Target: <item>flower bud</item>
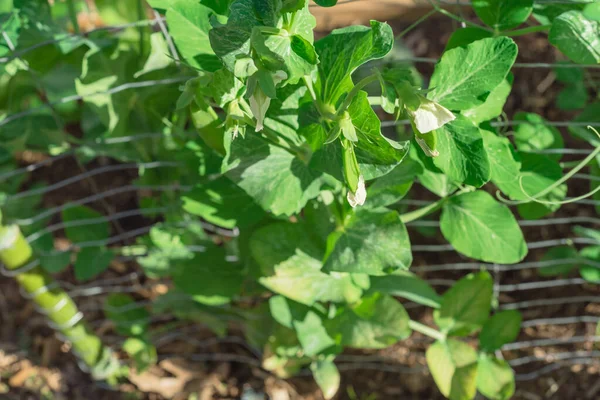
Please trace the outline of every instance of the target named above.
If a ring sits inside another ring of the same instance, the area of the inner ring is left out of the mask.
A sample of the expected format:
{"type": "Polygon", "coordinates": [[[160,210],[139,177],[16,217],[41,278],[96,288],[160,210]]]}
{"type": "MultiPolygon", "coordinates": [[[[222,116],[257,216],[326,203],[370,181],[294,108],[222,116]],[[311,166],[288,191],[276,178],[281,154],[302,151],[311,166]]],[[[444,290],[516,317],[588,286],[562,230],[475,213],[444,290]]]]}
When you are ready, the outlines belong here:
{"type": "MultiPolygon", "coordinates": [[[[257,121],[255,129],[256,132],[262,131],[264,127],[264,120],[269,107],[270,106],[271,98],[265,94],[260,84],[255,85],[253,93],[248,101],[252,112],[257,121]]],[[[278,71],[270,75],[275,87],[280,82],[287,79],[287,74],[283,71],[278,71]]]]}
{"type": "Polygon", "coordinates": [[[347,196],[347,200],[351,206],[351,207],[355,208],[357,206],[361,206],[365,203],[367,195],[364,178],[361,173],[358,180],[358,186],[355,192],[348,191],[347,196]]]}

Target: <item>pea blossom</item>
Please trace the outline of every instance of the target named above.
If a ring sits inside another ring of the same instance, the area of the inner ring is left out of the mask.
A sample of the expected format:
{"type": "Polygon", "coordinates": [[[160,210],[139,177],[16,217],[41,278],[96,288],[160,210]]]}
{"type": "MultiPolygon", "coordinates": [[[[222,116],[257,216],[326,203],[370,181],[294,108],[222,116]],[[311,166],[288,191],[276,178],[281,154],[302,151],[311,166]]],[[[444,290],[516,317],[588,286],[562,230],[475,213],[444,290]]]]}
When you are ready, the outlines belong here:
{"type": "Polygon", "coordinates": [[[418,131],[419,133],[424,134],[440,128],[449,122],[453,121],[456,118],[451,111],[437,103],[428,99],[421,95],[417,95],[419,98],[419,106],[415,109],[411,109],[407,107],[407,113],[411,121],[418,131]]]}

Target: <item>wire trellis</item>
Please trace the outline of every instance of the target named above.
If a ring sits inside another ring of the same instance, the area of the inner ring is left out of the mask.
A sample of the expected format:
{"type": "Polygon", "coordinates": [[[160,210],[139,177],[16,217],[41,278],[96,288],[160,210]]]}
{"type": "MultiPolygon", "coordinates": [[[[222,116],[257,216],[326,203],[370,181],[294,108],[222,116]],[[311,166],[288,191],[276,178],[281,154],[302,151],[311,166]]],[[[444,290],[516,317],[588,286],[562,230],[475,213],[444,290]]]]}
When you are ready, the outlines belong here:
{"type": "MultiPolygon", "coordinates": [[[[440,260],[445,260],[447,253],[457,254],[452,246],[446,243],[418,244],[411,246],[416,262],[411,269],[443,291],[460,277],[455,272],[485,270],[493,272],[495,293],[499,310],[518,309],[525,315],[522,327],[525,331],[567,326],[571,328],[569,335],[561,338],[525,339],[504,346],[502,353],[517,371],[516,378],[520,382],[534,380],[559,369],[579,365],[599,366],[600,350],[595,350],[599,341],[595,328],[600,321],[600,310],[586,307],[600,302],[600,292],[583,278],[545,279],[536,274],[540,269],[569,263],[600,268],[600,263],[588,259],[574,258],[555,260],[540,260],[535,252],[525,261],[510,266],[463,260],[426,265],[418,259],[437,252],[440,260]],[[556,315],[557,309],[567,305],[577,306],[577,316],[556,315]],[[502,283],[505,276],[523,276],[523,283],[502,283]],[[572,294],[554,295],[552,291],[564,288],[572,294]],[[532,354],[534,349],[543,349],[542,354],[532,354]]],[[[168,330],[151,336],[159,352],[159,360],[182,357],[197,362],[233,362],[261,368],[262,351],[251,346],[238,335],[200,339],[194,335],[205,334],[208,327],[200,323],[187,322],[181,330],[168,330]],[[162,350],[177,341],[193,346],[199,351],[185,354],[172,354],[162,350]],[[220,347],[227,344],[243,349],[240,353],[222,353],[220,347]]],[[[142,293],[170,283],[168,279],[148,279],[139,268],[135,271],[118,276],[102,277],[86,284],[77,284],[64,280],[58,282],[77,302],[85,317],[98,329],[105,321],[101,299],[112,293],[142,293]]],[[[193,187],[186,185],[142,185],[127,183],[121,186],[112,187],[45,210],[35,215],[17,218],[14,222],[25,227],[53,218],[70,207],[96,203],[118,195],[146,192],[158,194],[190,191],[193,187]]],[[[128,170],[182,168],[181,162],[154,160],[149,162],[122,163],[96,167],[39,188],[31,188],[7,197],[4,201],[7,205],[34,196],[44,196],[56,190],[110,173],[128,170]]],[[[117,34],[130,27],[149,27],[159,30],[164,35],[171,57],[180,65],[180,59],[164,18],[154,11],[154,18],[126,24],[98,28],[83,34],[64,34],[0,58],[0,64],[5,64],[46,46],[83,39],[102,32],[117,34]]],[[[422,347],[409,348],[422,363],[408,366],[388,357],[377,355],[340,355],[336,360],[340,371],[367,370],[387,372],[400,375],[426,372],[422,347]]],[[[0,127],[62,104],[85,101],[100,94],[109,95],[133,89],[182,83],[191,77],[181,77],[123,83],[106,91],[85,95],[72,95],[6,116],[0,122],[0,127]]],[[[136,208],[110,213],[102,217],[71,222],[56,222],[28,235],[27,240],[33,243],[45,235],[55,233],[74,226],[88,226],[166,212],[178,205],[170,207],[136,208]]],[[[106,239],[71,243],[65,248],[52,250],[43,255],[54,255],[68,253],[88,247],[107,246],[120,247],[149,232],[155,224],[133,227],[106,239]]],[[[28,165],[0,174],[0,184],[52,168],[56,163],[79,156],[76,146],[68,150],[28,165]]],[[[600,225],[600,218],[593,216],[563,216],[557,215],[543,220],[518,220],[521,227],[553,230],[555,226],[600,225]]],[[[528,241],[529,250],[546,249],[564,245],[600,245],[598,240],[571,236],[546,238],[528,241]]],[[[78,146],[110,146],[166,137],[163,132],[148,132],[110,138],[101,138],[78,146]]],[[[599,69],[600,65],[537,63],[515,63],[514,68],[530,69],[569,68],[599,69]]],[[[535,124],[566,128],[600,125],[599,121],[548,121],[535,124]]],[[[161,324],[177,320],[171,312],[148,316],[130,323],[161,324]]],[[[541,154],[590,155],[592,149],[563,148],[534,151],[541,154]]],[[[152,308],[151,299],[144,298],[121,307],[114,307],[109,311],[118,312],[152,308]]],[[[208,232],[222,236],[235,237],[240,233],[236,230],[227,230],[202,221],[201,226],[208,232]]],[[[408,57],[393,60],[400,63],[436,63],[439,59],[420,57],[408,57]]],[[[439,221],[424,221],[409,222],[410,229],[429,228],[439,229],[439,221]]],[[[594,207],[600,206],[600,200],[583,199],[574,203],[582,207],[588,207],[591,215],[596,215],[594,207]]],[[[495,121],[490,124],[498,128],[510,128],[527,122],[521,121],[495,121]]],[[[401,204],[408,207],[429,205],[431,201],[418,199],[404,199],[401,204]]],[[[123,339],[104,333],[103,338],[117,350],[123,339]]],[[[593,182],[600,180],[598,176],[582,173],[573,177],[578,180],[593,182]]],[[[470,6],[470,1],[438,0],[440,4],[470,6]]],[[[382,121],[383,128],[406,125],[409,121],[382,121]]],[[[557,0],[535,0],[537,4],[569,4],[573,2],[557,0]]],[[[239,320],[231,316],[215,314],[213,319],[228,322],[239,320]]],[[[410,312],[422,308],[419,304],[408,302],[404,304],[410,312]]],[[[414,337],[411,344],[426,344],[430,338],[414,337]]],[[[186,246],[189,252],[204,252],[204,246],[186,246]]],[[[116,259],[121,262],[132,262],[137,256],[121,256],[116,259]]],[[[368,0],[344,0],[340,5],[368,0]]],[[[310,371],[301,371],[300,375],[309,375],[310,371]]]]}

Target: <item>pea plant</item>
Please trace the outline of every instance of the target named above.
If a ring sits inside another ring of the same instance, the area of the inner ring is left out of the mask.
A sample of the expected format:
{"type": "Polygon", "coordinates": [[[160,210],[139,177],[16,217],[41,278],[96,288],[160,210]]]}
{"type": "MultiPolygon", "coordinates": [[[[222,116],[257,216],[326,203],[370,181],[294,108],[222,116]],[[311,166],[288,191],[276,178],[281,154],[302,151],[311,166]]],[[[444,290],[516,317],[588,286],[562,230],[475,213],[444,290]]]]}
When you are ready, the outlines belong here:
{"type": "MultiPolygon", "coordinates": [[[[107,268],[115,254],[135,257],[149,279],[172,278],[172,288],[153,302],[152,310],[134,307],[134,298],[124,294],[109,295],[104,309],[120,334],[128,337],[123,347],[140,371],[157,361],[148,320],[150,313],[171,312],[181,318],[205,323],[218,334],[225,334],[230,320],[242,324],[248,343],[263,352],[262,367],[284,378],[309,368],[326,398],[332,398],[340,387],[340,375],[334,359],[346,349],[381,349],[406,339],[415,332],[433,339],[426,352],[427,365],[441,393],[449,399],[473,399],[478,392],[490,399],[511,399],[515,389],[514,372],[498,351],[518,336],[522,318],[517,310],[496,311],[492,276],[486,270],[463,277],[442,295],[409,270],[413,258],[406,223],[439,217],[441,234],[459,254],[487,263],[512,264],[522,261],[529,251],[510,204],[523,219],[538,219],[556,211],[567,199],[566,181],[598,156],[598,149],[564,175],[559,156],[535,152],[564,146],[559,132],[546,127],[537,114],[519,113],[512,141],[495,124],[511,91],[518,47],[512,37],[535,32],[548,32],[548,40],[570,60],[557,66],[564,87],[558,100],[559,108],[583,109],[581,121],[597,120],[598,103],[586,104],[591,95],[575,65],[600,63],[600,11],[596,4],[533,4],[532,0],[473,0],[473,9],[484,25],[466,21],[432,1],[433,10],[467,24],[453,33],[430,78],[426,80],[412,65],[391,61],[395,38],[390,25],[380,22],[338,29],[315,41],[313,7],[307,0],[151,0],[147,3],[165,17],[168,34],[131,29],[116,43],[105,38],[87,39],[62,52],[77,69],[76,92],[85,99],[85,111],[59,110],[64,115],[80,117],[85,139],[119,138],[126,132],[158,127],[165,134],[157,140],[109,152],[105,147],[62,141],[41,143],[56,155],[76,144],[83,160],[106,154],[119,160],[149,163],[157,158],[179,162],[183,167],[169,173],[140,166],[138,185],[178,183],[192,186],[191,191],[144,198],[142,206],[150,214],[162,206],[161,221],[133,245],[114,250],[101,245],[79,250],[74,266],[77,280],[91,280],[107,268]],[[180,79],[180,91],[146,88],[136,93],[104,93],[128,76],[180,79]],[[435,328],[411,319],[399,298],[433,309],[435,328]],[[401,200],[418,190],[415,181],[438,199],[418,209],[407,209],[401,200]],[[518,28],[532,17],[540,24],[518,28]],[[396,128],[382,134],[382,124],[396,128]]],[[[102,241],[109,237],[108,222],[86,229],[76,223],[102,217],[83,205],[62,211],[62,221],[75,223],[65,233],[70,240],[102,241]]],[[[50,252],[49,235],[39,235],[31,245],[39,256],[39,276],[64,270],[71,259],[50,252]]],[[[25,7],[10,12],[2,24],[14,27],[27,22],[25,7]]],[[[591,130],[576,128],[572,134],[596,146],[600,141],[591,130]]],[[[18,221],[18,210],[5,201],[4,216],[18,221]]],[[[28,39],[16,29],[7,32],[15,43],[28,39]]],[[[13,61],[33,66],[41,60],[20,58],[13,61]]],[[[333,7],[337,0],[316,0],[318,6],[333,7]]],[[[0,249],[11,250],[12,240],[2,238],[0,249]]],[[[597,257],[597,247],[590,247],[582,257],[597,257]]],[[[586,274],[597,281],[597,268],[588,268],[586,274]]],[[[5,264],[17,267],[23,262],[12,262],[2,253],[5,264]]],[[[13,146],[27,145],[14,139],[13,146]]]]}

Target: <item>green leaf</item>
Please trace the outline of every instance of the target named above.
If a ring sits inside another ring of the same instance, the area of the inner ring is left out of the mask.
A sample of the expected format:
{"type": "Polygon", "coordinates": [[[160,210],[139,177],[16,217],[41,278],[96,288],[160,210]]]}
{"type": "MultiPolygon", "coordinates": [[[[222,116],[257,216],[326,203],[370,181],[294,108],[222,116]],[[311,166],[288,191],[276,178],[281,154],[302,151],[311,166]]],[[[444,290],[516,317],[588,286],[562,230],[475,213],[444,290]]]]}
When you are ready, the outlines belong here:
{"type": "Polygon", "coordinates": [[[156,364],[158,360],[156,348],[146,339],[136,337],[132,337],[125,340],[122,347],[125,352],[132,358],[135,364],[136,371],[140,373],[146,370],[151,366],[156,364]]]}
{"type": "Polygon", "coordinates": [[[226,69],[222,68],[215,72],[212,77],[209,87],[209,91],[215,102],[220,107],[225,107],[228,103],[242,96],[245,87],[241,81],[235,77],[233,73],[226,69]]]}
{"type": "MultiPolygon", "coordinates": [[[[208,328],[217,335],[221,337],[225,336],[229,328],[229,322],[231,318],[231,312],[226,308],[211,307],[202,305],[196,302],[189,296],[173,288],[166,293],[157,297],[152,303],[152,312],[155,314],[171,314],[182,320],[193,321],[199,323],[208,328]]],[[[248,321],[249,324],[256,321],[248,321]]]]}
{"type": "Polygon", "coordinates": [[[420,147],[412,144],[409,155],[412,160],[423,166],[423,169],[421,173],[418,177],[420,183],[426,188],[440,197],[446,197],[450,194],[457,188],[447,175],[440,171],[434,164],[432,158],[425,155],[420,147]]]}
{"type": "Polygon", "coordinates": [[[433,89],[428,93],[428,98],[452,110],[466,110],[484,103],[492,91],[505,80],[516,58],[518,50],[516,45],[512,39],[505,37],[498,37],[494,38],[485,38],[462,47],[458,47],[445,52],[435,69],[429,86],[433,89]]]}
{"type": "Polygon", "coordinates": [[[102,241],[108,239],[110,232],[110,227],[104,216],[98,212],[90,208],[83,206],[78,206],[74,207],[70,207],[62,211],[62,221],[66,224],[65,231],[67,238],[74,243],[79,243],[97,241],[102,241]]]}
{"type": "Polygon", "coordinates": [[[407,270],[412,262],[408,233],[397,212],[384,209],[372,210],[361,208],[356,210],[352,216],[346,220],[343,230],[334,232],[329,236],[327,246],[327,255],[324,268],[325,271],[331,271],[357,273],[364,273],[370,275],[383,275],[395,270],[407,270]]]}
{"type": "Polygon", "coordinates": [[[326,330],[322,319],[320,315],[313,311],[308,311],[303,319],[294,321],[293,326],[296,331],[298,338],[306,356],[313,357],[331,346],[335,345],[335,341],[330,337],[326,330]]]}
{"type": "Polygon", "coordinates": [[[85,247],[77,255],[77,259],[74,265],[75,275],[76,279],[80,281],[88,280],[93,278],[107,270],[114,257],[114,253],[111,251],[103,247],[85,247]]]}
{"type": "Polygon", "coordinates": [[[362,299],[351,307],[341,308],[335,318],[327,322],[327,329],[331,336],[337,340],[341,345],[353,348],[370,349],[384,348],[408,337],[411,332],[408,326],[409,317],[403,306],[391,296],[376,293],[362,299]]]}
{"type": "Polygon", "coordinates": [[[434,318],[438,326],[444,331],[452,335],[461,336],[465,336],[481,328],[488,317],[490,312],[493,292],[493,279],[487,271],[476,273],[472,273],[461,279],[452,286],[442,297],[440,309],[434,311],[434,318]]]}
{"type": "Polygon", "coordinates": [[[280,324],[292,330],[294,321],[303,319],[310,309],[308,306],[292,301],[281,295],[274,295],[269,300],[269,308],[271,316],[280,324]]]}
{"type": "Polygon", "coordinates": [[[579,68],[573,67],[573,63],[567,61],[557,62],[553,69],[554,72],[558,81],[567,84],[575,84],[580,83],[584,81],[584,68],[579,68]]]}
{"type": "Polygon", "coordinates": [[[0,10],[0,27],[4,34],[0,41],[0,56],[5,56],[11,53],[11,46],[17,47],[18,45],[19,31],[21,27],[21,22],[19,18],[17,10],[9,11],[11,10],[0,10]],[[7,37],[11,44],[10,47],[7,41],[7,37]]]}
{"type": "Polygon", "coordinates": [[[580,84],[570,85],[561,90],[558,95],[556,101],[557,107],[563,110],[572,110],[583,109],[587,105],[588,99],[588,91],[583,82],[578,83],[580,84]]]}
{"type": "Polygon", "coordinates": [[[171,2],[166,14],[166,20],[171,35],[180,53],[188,64],[193,67],[209,71],[216,71],[221,65],[213,50],[210,45],[209,38],[209,32],[211,28],[209,18],[213,11],[194,0],[175,0],[171,2]]]}
{"type": "Polygon", "coordinates": [[[476,187],[480,187],[490,180],[491,173],[491,169],[487,153],[484,147],[484,143],[480,129],[465,117],[459,114],[456,119],[436,131],[438,156],[433,159],[435,165],[449,177],[450,179],[476,187]]]}
{"type": "Polygon", "coordinates": [[[474,398],[476,394],[477,354],[474,349],[467,344],[453,339],[449,339],[443,342],[437,341],[428,348],[426,354],[427,363],[435,382],[442,394],[451,400],[470,400],[474,398]]]}
{"type": "MultiPolygon", "coordinates": [[[[249,2],[244,0],[234,0],[229,7],[229,18],[226,25],[217,26],[209,31],[210,46],[230,71],[234,72],[236,61],[244,57],[248,57],[250,53],[250,40],[253,27],[263,25],[255,13],[253,2],[249,2]]],[[[205,46],[209,45],[207,40],[203,45],[205,46]]]]}
{"type": "Polygon", "coordinates": [[[181,228],[159,224],[152,227],[148,236],[139,240],[140,244],[144,245],[148,250],[146,255],[137,258],[137,262],[141,265],[147,275],[152,278],[171,276],[178,270],[181,264],[180,261],[192,259],[194,256],[193,248],[203,247],[212,244],[208,239],[199,222],[186,221],[187,223],[185,228],[181,228]]]}
{"type": "Polygon", "coordinates": [[[315,50],[311,42],[300,35],[293,35],[289,36],[281,35],[256,35],[253,37],[259,41],[261,37],[263,41],[260,46],[254,46],[258,49],[263,47],[274,54],[280,59],[287,74],[286,82],[294,84],[298,82],[303,76],[310,75],[312,71],[318,63],[318,58],[315,50]]]}
{"type": "Polygon", "coordinates": [[[500,349],[503,345],[514,341],[517,337],[520,331],[522,318],[521,313],[515,310],[505,310],[495,314],[486,321],[479,335],[480,348],[484,351],[492,353],[500,349]]]}
{"type": "Polygon", "coordinates": [[[336,227],[335,217],[329,207],[333,207],[333,203],[335,200],[332,193],[327,191],[328,192],[322,192],[318,198],[309,202],[303,211],[303,214],[307,225],[311,227],[311,234],[319,244],[323,244],[323,251],[325,248],[326,242],[329,235],[336,227]]]}
{"type": "Polygon", "coordinates": [[[258,280],[264,286],[270,290],[302,304],[311,305],[318,301],[351,302],[359,300],[362,290],[354,284],[350,275],[338,273],[327,274],[321,271],[322,267],[321,259],[323,251],[313,243],[306,229],[302,224],[282,223],[275,223],[261,228],[254,232],[250,240],[250,249],[253,257],[263,271],[264,276],[258,280]],[[291,238],[283,241],[282,238],[291,238]]]}
{"type": "Polygon", "coordinates": [[[365,205],[370,208],[384,207],[396,203],[406,196],[410,189],[416,176],[423,172],[421,164],[407,160],[402,162],[389,173],[376,180],[369,187],[367,191],[367,201],[365,205]]]}
{"type": "Polygon", "coordinates": [[[486,38],[492,37],[493,33],[485,29],[480,28],[476,27],[466,27],[455,30],[450,37],[447,43],[444,51],[448,51],[456,47],[463,47],[478,40],[486,38]]]}
{"type": "MultiPolygon", "coordinates": [[[[0,139],[4,148],[13,153],[28,150],[40,150],[46,153],[50,153],[66,146],[66,138],[65,134],[58,126],[56,120],[50,115],[35,114],[22,117],[6,123],[0,127],[0,139]]],[[[17,101],[30,101],[25,99],[17,101]]]]}
{"type": "Polygon", "coordinates": [[[544,254],[541,261],[548,262],[554,262],[549,266],[544,266],[538,269],[538,274],[542,276],[549,276],[566,275],[577,266],[578,252],[573,246],[558,246],[550,249],[544,254]],[[559,263],[555,263],[555,261],[559,261],[564,260],[566,261],[559,263]]]}
{"type": "Polygon", "coordinates": [[[595,21],[600,21],[600,3],[590,3],[585,6],[585,7],[583,11],[583,14],[587,19],[595,21]]]}
{"type": "Polygon", "coordinates": [[[584,10],[585,4],[578,0],[566,0],[562,3],[544,2],[545,3],[534,2],[534,7],[533,16],[541,25],[549,25],[558,17],[567,11],[576,10],[584,10]]]}
{"type": "Polygon", "coordinates": [[[271,314],[275,320],[285,327],[295,330],[298,339],[304,351],[304,354],[311,357],[336,344],[325,329],[323,322],[323,316],[312,309],[302,304],[297,303],[279,295],[269,298],[269,306],[271,314]]]}
{"type": "Polygon", "coordinates": [[[513,398],[515,390],[515,381],[514,372],[507,361],[498,359],[494,357],[484,356],[479,359],[477,367],[477,390],[490,399],[497,400],[507,400],[513,398]]]}
{"type": "Polygon", "coordinates": [[[553,21],[549,34],[549,41],[571,60],[580,64],[596,64],[600,63],[600,22],[589,20],[579,11],[569,11],[562,14],[553,21]]]}
{"type": "Polygon", "coordinates": [[[169,51],[167,43],[162,32],[155,32],[150,35],[151,51],[142,69],[134,74],[134,77],[137,78],[147,73],[164,69],[170,66],[173,62],[172,58],[169,55],[169,51]]]}
{"type": "Polygon", "coordinates": [[[315,0],[315,3],[323,7],[330,7],[335,6],[338,0],[315,0]]]}
{"type": "Polygon", "coordinates": [[[441,298],[435,291],[426,281],[407,271],[398,271],[393,274],[379,277],[370,277],[370,287],[369,292],[379,292],[391,295],[396,297],[400,297],[434,308],[439,308],[441,298]]]}
{"type": "Polygon", "coordinates": [[[60,272],[67,268],[71,262],[72,251],[64,251],[56,252],[54,246],[54,239],[51,233],[47,233],[38,238],[37,240],[31,243],[31,245],[35,253],[39,254],[39,259],[41,267],[48,272],[52,274],[60,272]]]}
{"type": "Polygon", "coordinates": [[[509,208],[495,201],[492,196],[485,192],[478,191],[451,197],[444,207],[440,220],[442,233],[457,251],[470,257],[487,262],[508,264],[520,262],[527,254],[527,246],[520,228],[509,208]]]}
{"type": "Polygon", "coordinates": [[[484,145],[490,162],[491,174],[491,180],[503,193],[508,194],[514,190],[514,186],[515,177],[519,176],[521,168],[521,164],[517,159],[517,155],[509,139],[505,137],[496,135],[495,133],[485,130],[481,130],[484,141],[484,145]]]}
{"type": "Polygon", "coordinates": [[[483,104],[465,111],[463,115],[467,117],[476,124],[491,120],[501,115],[503,111],[504,106],[512,88],[513,76],[510,72],[506,79],[492,91],[483,104]]]}
{"type": "Polygon", "coordinates": [[[39,255],[40,263],[43,269],[52,274],[56,273],[61,272],[68,267],[71,262],[71,252],[67,251],[54,254],[43,255],[39,255]]]}
{"type": "Polygon", "coordinates": [[[600,246],[589,246],[582,249],[579,254],[584,260],[581,265],[579,269],[580,274],[582,278],[589,282],[594,283],[600,283],[600,269],[597,265],[600,261],[600,246]],[[585,260],[591,261],[591,263],[586,263],[585,260]],[[596,265],[589,265],[594,264],[596,265]]]}
{"type": "MultiPolygon", "coordinates": [[[[523,176],[522,183],[526,193],[532,197],[544,190],[562,177],[562,169],[557,162],[543,155],[523,153],[521,156],[522,163],[521,174],[523,176]]],[[[554,204],[542,204],[534,202],[520,204],[517,208],[520,215],[526,219],[538,219],[560,208],[560,203],[554,204]]],[[[567,191],[567,185],[563,184],[554,189],[548,194],[541,197],[540,199],[546,201],[560,202],[566,197],[567,191]]],[[[511,198],[515,200],[527,200],[527,196],[525,196],[518,183],[518,179],[515,179],[514,188],[510,193],[511,198]]]]}
{"type": "MultiPolygon", "coordinates": [[[[348,109],[348,113],[357,132],[358,142],[354,149],[359,166],[365,180],[372,180],[388,173],[403,160],[409,150],[409,141],[396,142],[385,137],[381,134],[380,121],[377,115],[369,104],[366,92],[360,91],[353,100],[348,109]]],[[[325,172],[343,182],[344,178],[341,173],[343,166],[342,154],[343,150],[339,140],[323,146],[329,134],[320,122],[312,123],[308,122],[303,127],[300,133],[308,139],[314,149],[320,149],[313,154],[310,163],[311,167],[325,172]]]]}
{"type": "MultiPolygon", "coordinates": [[[[559,130],[552,126],[548,125],[546,121],[539,115],[531,113],[524,113],[520,112],[515,115],[513,120],[520,123],[514,129],[514,140],[518,149],[523,152],[535,152],[536,150],[555,149],[560,149],[564,148],[564,144],[562,136],[559,130]]],[[[562,154],[551,154],[547,157],[557,160],[560,160],[562,154]]]]}
{"type": "Polygon", "coordinates": [[[223,15],[227,15],[229,10],[230,4],[233,0],[200,0],[200,3],[210,8],[218,14],[223,15]]]}
{"type": "MultiPolygon", "coordinates": [[[[591,125],[600,132],[600,102],[596,102],[588,105],[574,120],[576,122],[598,122],[591,125]]],[[[569,126],[569,132],[576,136],[585,140],[595,146],[593,147],[600,145],[600,140],[596,134],[585,126],[569,126]]]]}
{"type": "Polygon", "coordinates": [[[332,399],[338,391],[340,384],[340,374],[334,362],[330,360],[325,359],[312,362],[310,367],[314,378],[322,391],[323,397],[327,400],[332,399]]]}
{"type": "Polygon", "coordinates": [[[227,304],[240,293],[244,277],[242,266],[238,264],[227,261],[224,249],[215,247],[207,250],[206,252],[196,254],[193,259],[182,261],[182,269],[174,275],[173,281],[176,287],[185,293],[191,295],[198,303],[209,305],[220,305],[227,304]]]}
{"type": "Polygon", "coordinates": [[[353,86],[351,75],[358,67],[371,60],[383,58],[393,47],[394,36],[391,27],[387,24],[375,21],[371,21],[370,27],[358,26],[353,26],[332,31],[329,35],[315,43],[315,47],[320,60],[319,69],[320,73],[316,88],[321,99],[324,103],[335,107],[343,94],[349,92],[353,86]]]}
{"type": "Polygon", "coordinates": [[[306,5],[308,1],[306,0],[282,0],[282,11],[285,12],[291,12],[296,11],[302,9],[306,5]]]}
{"type": "Polygon", "coordinates": [[[224,161],[223,167],[227,177],[233,181],[260,205],[264,210],[269,211],[276,215],[291,215],[299,212],[306,205],[307,201],[318,196],[322,183],[321,174],[312,170],[302,161],[285,149],[272,144],[253,132],[248,132],[245,137],[233,140],[228,156],[224,161]]]}
{"type": "Polygon", "coordinates": [[[104,311],[106,315],[115,325],[115,330],[120,334],[126,336],[139,336],[146,332],[150,320],[148,311],[144,308],[142,303],[136,303],[132,297],[128,295],[120,293],[112,293],[106,299],[104,305],[104,311]]]}
{"type": "Polygon", "coordinates": [[[222,175],[217,179],[209,182],[203,185],[198,185],[191,191],[182,196],[184,210],[190,213],[201,217],[211,223],[225,228],[232,229],[236,227],[240,228],[244,228],[253,224],[261,220],[265,215],[263,210],[242,190],[230,180],[222,175]]]}
{"type": "Polygon", "coordinates": [[[586,238],[594,240],[600,242],[600,230],[599,230],[592,228],[587,228],[582,226],[576,225],[578,226],[573,227],[573,231],[577,236],[586,238]]]}
{"type": "Polygon", "coordinates": [[[524,22],[528,19],[533,9],[533,0],[474,0],[472,4],[475,12],[480,19],[489,26],[499,31],[515,28],[524,22]]]}

